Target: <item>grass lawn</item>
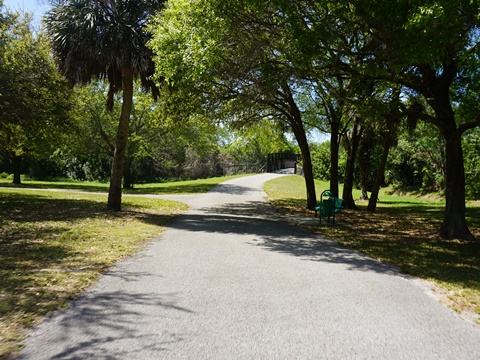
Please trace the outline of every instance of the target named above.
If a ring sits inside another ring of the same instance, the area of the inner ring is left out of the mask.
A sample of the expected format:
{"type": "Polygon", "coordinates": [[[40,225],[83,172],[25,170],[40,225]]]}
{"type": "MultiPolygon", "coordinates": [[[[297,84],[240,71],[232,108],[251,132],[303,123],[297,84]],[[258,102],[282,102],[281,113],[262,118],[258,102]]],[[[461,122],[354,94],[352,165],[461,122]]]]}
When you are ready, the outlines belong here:
{"type": "MultiPolygon", "coordinates": [[[[171,182],[148,184],[135,184],[133,189],[124,189],[124,193],[129,194],[181,194],[202,193],[207,191],[212,187],[222,182],[246,175],[236,175],[232,176],[217,177],[205,179],[171,182]]],[[[109,183],[82,181],[34,181],[23,179],[21,185],[12,184],[11,179],[0,179],[0,188],[15,188],[19,189],[24,188],[47,189],[60,189],[77,190],[93,192],[108,192],[109,187],[109,183]]]]}
{"type": "Polygon", "coordinates": [[[100,273],[106,270],[116,262],[138,251],[145,242],[160,235],[166,226],[173,218],[187,209],[186,205],[178,202],[131,196],[123,198],[123,211],[119,213],[107,212],[105,208],[107,195],[64,191],[56,192],[42,190],[30,191],[13,188],[0,188],[0,359],[8,359],[18,351],[20,341],[24,338],[26,329],[36,324],[45,315],[56,309],[66,305],[68,300],[96,281],[100,273]]]}
{"type": "MultiPolygon", "coordinates": [[[[439,199],[409,195],[396,196],[387,190],[380,193],[376,213],[366,212],[367,202],[358,201],[361,211],[344,210],[336,215],[336,226],[323,223],[311,229],[343,244],[367,254],[371,257],[398,267],[402,273],[425,279],[435,284],[434,289],[447,305],[480,324],[480,202],[467,204],[467,223],[479,241],[447,240],[441,239],[436,235],[443,220],[444,202],[439,199]]],[[[272,204],[284,212],[313,217],[313,212],[305,209],[305,187],[303,178],[297,176],[281,177],[266,183],[265,189],[272,204]]],[[[327,182],[317,182],[317,196],[329,186],[327,182]]],[[[359,192],[354,197],[359,198],[359,192]]]]}

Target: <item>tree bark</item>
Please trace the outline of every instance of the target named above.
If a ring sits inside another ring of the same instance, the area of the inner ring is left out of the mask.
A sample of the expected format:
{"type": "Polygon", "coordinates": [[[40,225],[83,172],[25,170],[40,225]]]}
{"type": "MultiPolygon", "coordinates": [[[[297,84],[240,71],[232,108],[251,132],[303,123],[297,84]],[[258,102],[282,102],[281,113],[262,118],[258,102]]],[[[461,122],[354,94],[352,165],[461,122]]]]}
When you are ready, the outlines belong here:
{"type": "Polygon", "coordinates": [[[12,160],[13,162],[13,184],[15,184],[20,185],[21,183],[22,160],[22,156],[20,155],[14,155],[12,160]]]}
{"type": "Polygon", "coordinates": [[[435,110],[436,117],[432,122],[439,128],[445,143],[446,167],[445,175],[446,177],[446,188],[445,192],[446,204],[444,216],[444,220],[440,228],[440,236],[447,239],[457,238],[470,240],[474,238],[468,227],[466,222],[465,187],[465,176],[463,152],[461,141],[463,130],[458,128],[455,119],[455,114],[451,104],[450,91],[450,87],[457,73],[457,63],[453,61],[449,64],[445,65],[441,75],[436,75],[435,71],[428,67],[422,68],[423,81],[424,87],[421,89],[430,106],[435,110]]]}
{"type": "Polygon", "coordinates": [[[301,129],[294,130],[295,135],[301,151],[303,162],[303,168],[304,176],[306,187],[307,205],[307,209],[312,210],[314,209],[317,203],[315,186],[311,156],[307,139],[305,132],[302,125],[301,129]]]}
{"type": "Polygon", "coordinates": [[[375,143],[373,129],[366,127],[361,137],[358,152],[357,162],[360,184],[361,196],[361,200],[369,200],[368,192],[371,188],[372,184],[372,176],[373,172],[372,169],[373,167],[372,154],[374,150],[374,145],[375,143]]]}
{"type": "Polygon", "coordinates": [[[288,102],[289,112],[287,118],[298,143],[301,151],[303,162],[303,170],[306,187],[307,205],[307,209],[312,210],[314,209],[317,203],[315,185],[310,151],[307,138],[303,124],[300,110],[298,108],[288,85],[284,85],[283,88],[287,102],[288,102]]]}
{"type": "Polygon", "coordinates": [[[358,118],[356,118],[353,128],[350,143],[347,160],[346,171],[344,182],[343,195],[343,204],[346,209],[358,209],[355,203],[353,196],[353,186],[354,178],[355,162],[362,132],[363,132],[361,126],[359,125],[358,118]]]}
{"type": "Polygon", "coordinates": [[[338,158],[339,160],[339,121],[332,121],[331,126],[330,149],[331,158],[330,161],[330,191],[333,193],[334,197],[338,197],[339,191],[338,182],[339,184],[338,158]]]}
{"type": "Polygon", "coordinates": [[[466,239],[470,240],[474,238],[467,225],[465,215],[466,215],[465,194],[465,175],[463,153],[461,142],[461,134],[457,131],[452,134],[444,134],[446,157],[446,205],[443,223],[440,229],[440,236],[447,239],[456,238],[466,239]]]}
{"type": "Polygon", "coordinates": [[[378,166],[375,180],[367,208],[368,211],[375,212],[378,199],[379,190],[381,186],[384,181],[385,169],[386,165],[391,144],[392,135],[391,130],[387,130],[384,134],[383,150],[379,166],[378,166]]]}
{"type": "Polygon", "coordinates": [[[117,131],[114,155],[111,170],[109,194],[108,197],[107,210],[117,211],[121,211],[122,185],[122,181],[124,166],[126,146],[127,145],[130,117],[133,104],[133,85],[134,75],[132,70],[128,68],[123,68],[122,71],[123,93],[123,100],[121,114],[117,131]]]}
{"type": "Polygon", "coordinates": [[[123,187],[126,189],[132,189],[133,187],[133,183],[132,164],[133,160],[132,157],[127,156],[125,160],[124,176],[123,181],[123,187]]]}

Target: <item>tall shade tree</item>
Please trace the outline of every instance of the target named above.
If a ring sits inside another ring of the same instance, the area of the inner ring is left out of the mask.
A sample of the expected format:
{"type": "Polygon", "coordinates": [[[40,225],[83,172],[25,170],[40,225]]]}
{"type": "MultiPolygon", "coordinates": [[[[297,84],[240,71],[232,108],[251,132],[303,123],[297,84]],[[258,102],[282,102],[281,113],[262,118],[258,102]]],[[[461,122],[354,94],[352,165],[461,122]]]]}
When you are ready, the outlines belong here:
{"type": "Polygon", "coordinates": [[[155,83],[149,79],[155,73],[151,50],[145,46],[151,35],[145,30],[151,16],[163,7],[164,0],[65,0],[55,1],[56,5],[45,17],[46,28],[52,45],[52,49],[60,72],[65,76],[72,86],[77,84],[81,85],[97,79],[107,79],[109,86],[107,101],[108,109],[113,109],[114,95],[122,91],[122,108],[117,130],[114,154],[111,171],[107,210],[121,211],[122,181],[130,119],[133,103],[134,78],[139,78],[145,90],[150,90],[155,99],[159,93],[155,83]]]}
{"type": "Polygon", "coordinates": [[[175,90],[184,94],[183,102],[193,102],[198,105],[194,112],[207,112],[214,118],[223,120],[227,119],[238,126],[250,125],[265,119],[274,119],[288,125],[294,134],[302,154],[306,188],[307,207],[312,210],[316,204],[316,197],[309,145],[307,139],[303,112],[297,96],[305,87],[304,82],[297,77],[291,64],[285,56],[288,51],[288,42],[283,39],[284,28],[277,23],[267,4],[237,0],[222,1],[218,0],[204,1],[175,0],[170,2],[167,8],[155,21],[152,26],[154,37],[151,44],[156,53],[157,74],[169,79],[175,90]]]}
{"type": "Polygon", "coordinates": [[[0,79],[1,86],[0,91],[0,158],[6,158],[12,163],[14,176],[13,182],[17,184],[21,183],[22,162],[25,156],[38,157],[45,153],[51,153],[53,148],[58,145],[58,140],[61,134],[66,132],[68,123],[69,95],[65,82],[57,72],[51,58],[48,42],[42,32],[35,34],[32,29],[31,16],[28,14],[6,13],[2,15],[2,20],[8,19],[9,26],[1,26],[0,79]]]}
{"type": "Polygon", "coordinates": [[[443,238],[473,238],[466,223],[464,156],[462,150],[462,137],[468,131],[480,126],[480,118],[475,104],[471,107],[472,94],[478,83],[478,70],[480,66],[480,2],[476,0],[403,0],[393,1],[373,0],[368,2],[357,0],[352,1],[306,0],[291,1],[271,0],[294,31],[300,59],[311,58],[315,60],[312,64],[316,67],[331,69],[332,63],[322,61],[327,50],[339,55],[340,61],[336,69],[355,78],[373,81],[383,81],[403,86],[401,99],[421,97],[428,106],[418,111],[416,116],[436,126],[442,135],[446,157],[446,204],[444,220],[439,233],[443,238]]]}
{"type": "Polygon", "coordinates": [[[428,105],[429,109],[418,112],[417,116],[433,124],[439,129],[445,145],[446,165],[446,206],[444,220],[440,230],[440,235],[445,238],[458,238],[469,239],[473,238],[466,223],[464,155],[462,149],[462,137],[466,131],[480,126],[480,117],[477,112],[471,110],[460,119],[454,107],[462,107],[470,98],[470,89],[476,86],[480,55],[479,37],[480,27],[480,3],[476,0],[464,0],[408,1],[394,2],[371,1],[367,5],[354,0],[349,8],[351,12],[347,16],[364,29],[367,39],[363,54],[367,54],[367,68],[374,77],[402,85],[413,95],[422,97],[428,105]]]}

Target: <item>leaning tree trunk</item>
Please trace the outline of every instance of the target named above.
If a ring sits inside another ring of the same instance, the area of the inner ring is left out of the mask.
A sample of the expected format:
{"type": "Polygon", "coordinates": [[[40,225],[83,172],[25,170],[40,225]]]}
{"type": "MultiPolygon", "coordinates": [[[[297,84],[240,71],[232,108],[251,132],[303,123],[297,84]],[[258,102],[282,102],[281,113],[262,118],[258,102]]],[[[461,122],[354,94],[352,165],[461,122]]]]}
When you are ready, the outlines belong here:
{"type": "Polygon", "coordinates": [[[301,151],[303,162],[303,168],[304,176],[306,187],[307,205],[307,209],[312,210],[314,209],[317,203],[315,186],[312,163],[311,159],[311,155],[307,139],[305,132],[302,125],[301,129],[293,130],[295,135],[301,151]]]}
{"type": "Polygon", "coordinates": [[[443,134],[445,143],[446,165],[446,189],[445,193],[446,199],[446,205],[443,223],[440,229],[440,236],[450,239],[451,238],[472,239],[474,238],[469,229],[466,222],[465,189],[465,178],[464,161],[461,140],[461,134],[458,130],[454,132],[447,132],[443,134]]]}
{"type": "Polygon", "coordinates": [[[358,122],[358,118],[356,118],[353,128],[347,159],[346,173],[345,173],[343,193],[343,204],[346,209],[352,209],[356,210],[358,208],[355,203],[353,196],[353,189],[354,175],[355,163],[358,149],[361,137],[363,132],[361,127],[358,122]]]}
{"type": "Polygon", "coordinates": [[[17,184],[17,185],[21,184],[21,180],[22,162],[22,156],[20,155],[14,155],[13,158],[13,184],[17,184]]]}
{"type": "Polygon", "coordinates": [[[286,99],[288,103],[289,113],[287,118],[297,141],[301,151],[303,162],[303,170],[306,187],[307,205],[307,209],[312,210],[314,209],[317,203],[315,185],[310,151],[307,138],[303,124],[300,110],[298,108],[288,85],[284,85],[283,89],[284,89],[286,99]]]}
{"type": "Polygon", "coordinates": [[[126,146],[127,144],[130,117],[133,103],[133,82],[134,78],[132,70],[128,68],[122,68],[123,94],[123,101],[120,119],[118,127],[114,154],[111,171],[110,184],[107,207],[108,210],[117,211],[121,211],[122,185],[122,179],[124,166],[126,146]]]}
{"type": "Polygon", "coordinates": [[[375,212],[377,203],[379,191],[381,186],[384,181],[384,174],[389,152],[391,144],[391,139],[392,137],[391,130],[387,130],[384,134],[383,152],[381,158],[380,163],[378,167],[375,180],[367,208],[368,211],[375,212]]]}

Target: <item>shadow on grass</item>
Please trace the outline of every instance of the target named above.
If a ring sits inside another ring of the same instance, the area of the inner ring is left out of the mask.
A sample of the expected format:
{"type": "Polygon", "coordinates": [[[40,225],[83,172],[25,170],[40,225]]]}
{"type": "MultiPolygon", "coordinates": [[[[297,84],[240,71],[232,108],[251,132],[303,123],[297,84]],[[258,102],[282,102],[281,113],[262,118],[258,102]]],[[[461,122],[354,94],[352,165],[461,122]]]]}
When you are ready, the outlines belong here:
{"type": "Polygon", "coordinates": [[[182,194],[189,194],[204,193],[208,191],[217,184],[200,183],[196,184],[186,183],[169,183],[168,185],[162,186],[161,185],[140,187],[132,189],[124,189],[125,193],[130,194],[155,194],[159,195],[182,194]]]}
{"type": "Polygon", "coordinates": [[[29,293],[37,293],[41,286],[34,274],[42,269],[55,268],[70,258],[74,258],[77,254],[69,249],[68,244],[60,244],[55,239],[70,230],[68,222],[84,218],[98,217],[102,216],[100,205],[92,201],[80,200],[58,200],[31,194],[25,195],[0,193],[0,290],[16,300],[21,295],[25,301],[16,301],[13,305],[17,311],[35,312],[36,307],[31,304],[39,299],[29,293]],[[47,222],[56,222],[48,225],[47,222]]]}
{"type": "Polygon", "coordinates": [[[47,189],[75,190],[90,192],[97,192],[108,193],[108,184],[99,184],[73,183],[57,183],[53,182],[49,183],[41,183],[37,182],[17,184],[2,182],[0,182],[0,188],[30,189],[40,189],[38,190],[47,189]]]}
{"type": "MultiPolygon", "coordinates": [[[[57,267],[63,263],[65,259],[74,258],[77,254],[66,247],[36,240],[37,237],[51,236],[53,231],[49,230],[43,232],[37,231],[35,237],[16,234],[6,235],[0,230],[0,292],[3,304],[0,308],[0,318],[13,312],[18,313],[44,315],[53,309],[50,305],[46,305],[50,298],[58,296],[44,287],[48,281],[46,277],[37,275],[44,269],[51,269],[57,267]]],[[[58,227],[54,232],[66,230],[58,227]]],[[[29,319],[25,317],[27,326],[29,319]]]]}
{"type": "Polygon", "coordinates": [[[404,200],[406,201],[398,200],[391,201],[387,200],[388,201],[382,200],[377,202],[378,206],[387,205],[402,207],[421,207],[419,208],[426,207],[444,207],[444,205],[437,203],[428,204],[430,203],[424,203],[420,204],[417,200],[410,200],[412,201],[404,200]]]}
{"type": "Polygon", "coordinates": [[[138,211],[132,211],[132,209],[142,209],[141,205],[130,204],[127,199],[124,203],[124,210],[120,212],[111,212],[106,210],[106,200],[71,199],[59,198],[53,198],[46,196],[34,194],[4,193],[0,193],[0,219],[5,222],[12,221],[19,223],[23,222],[40,223],[48,221],[73,221],[81,219],[133,216],[137,216],[141,218],[147,218],[148,223],[162,225],[171,221],[174,217],[167,215],[151,214],[138,211]]]}
{"type": "MultiPolygon", "coordinates": [[[[409,208],[405,207],[387,208],[380,209],[378,213],[370,214],[365,211],[355,212],[346,210],[341,219],[343,223],[338,229],[328,231],[328,235],[346,245],[362,251],[374,257],[399,266],[402,272],[423,278],[429,278],[459,286],[480,291],[480,240],[446,240],[439,237],[438,232],[443,218],[444,212],[442,207],[417,206],[409,208]]],[[[473,233],[478,237],[478,223],[476,220],[472,225],[473,233]]],[[[479,216],[480,209],[471,209],[468,213],[479,216]]],[[[480,313],[480,307],[476,310],[480,313]]]]}
{"type": "MultiPolygon", "coordinates": [[[[59,307],[77,293],[79,284],[86,284],[90,282],[89,278],[110,265],[108,261],[100,258],[96,260],[87,258],[88,248],[84,250],[75,250],[80,249],[85,238],[81,227],[76,227],[76,224],[96,219],[102,221],[115,220],[128,221],[133,219],[162,227],[174,219],[174,215],[165,215],[131,210],[118,213],[106,212],[104,201],[77,199],[54,198],[33,193],[14,193],[0,192],[0,321],[7,323],[14,321],[17,332],[19,326],[27,327],[32,325],[38,316],[44,315],[59,307]],[[78,273],[73,281],[69,278],[71,273],[78,273]],[[79,277],[86,278],[79,281],[79,277]]],[[[18,338],[19,334],[12,334],[12,338],[18,338]]],[[[107,241],[104,246],[113,246],[107,241]]]]}
{"type": "Polygon", "coordinates": [[[4,221],[27,222],[35,222],[75,220],[87,217],[96,217],[105,216],[105,202],[89,200],[65,199],[57,199],[32,193],[30,194],[8,193],[0,193],[0,203],[2,206],[0,213],[4,221]]]}
{"type": "MultiPolygon", "coordinates": [[[[173,194],[189,194],[204,193],[208,191],[219,182],[214,180],[211,181],[206,180],[197,182],[193,181],[177,182],[162,183],[147,185],[138,185],[131,189],[122,189],[125,194],[139,195],[150,194],[166,195],[173,194]]],[[[31,189],[50,189],[73,190],[92,192],[108,193],[108,184],[69,183],[51,182],[47,182],[43,183],[39,182],[27,182],[19,185],[5,182],[0,182],[0,188],[31,189]]]]}
{"type": "Polygon", "coordinates": [[[309,211],[306,207],[307,203],[305,199],[279,199],[277,200],[270,200],[270,202],[277,210],[283,214],[291,214],[301,216],[313,216],[313,211],[309,211]]]}
{"type": "Polygon", "coordinates": [[[466,213],[467,224],[469,225],[471,229],[474,233],[479,241],[480,241],[480,207],[477,207],[467,206],[466,213]]]}

